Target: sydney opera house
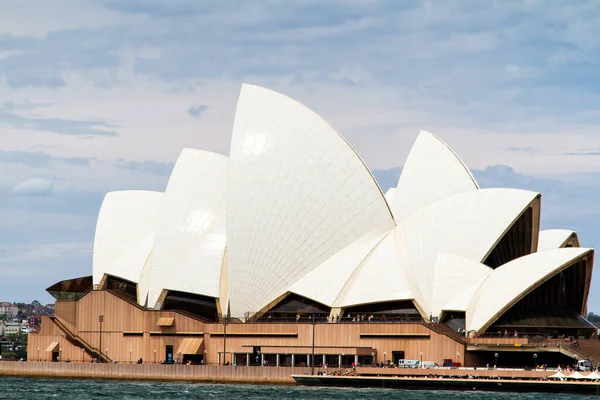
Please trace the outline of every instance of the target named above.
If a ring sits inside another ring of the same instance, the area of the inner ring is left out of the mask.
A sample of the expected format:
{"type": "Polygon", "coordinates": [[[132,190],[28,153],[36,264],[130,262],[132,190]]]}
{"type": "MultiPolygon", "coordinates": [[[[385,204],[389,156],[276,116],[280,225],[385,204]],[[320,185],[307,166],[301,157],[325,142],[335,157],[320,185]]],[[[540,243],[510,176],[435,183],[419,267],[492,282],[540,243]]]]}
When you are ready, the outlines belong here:
{"type": "Polygon", "coordinates": [[[258,86],[243,85],[236,110],[229,156],[193,149],[183,149],[164,192],[131,190],[107,193],[100,210],[95,234],[92,275],[56,283],[47,289],[57,300],[55,317],[44,319],[41,332],[30,337],[29,359],[88,361],[93,357],[108,362],[181,362],[250,365],[368,364],[409,359],[467,365],[490,362],[517,365],[529,360],[532,347],[547,364],[563,362],[574,355],[561,345],[545,346],[548,340],[560,341],[567,337],[589,338],[596,330],[585,318],[595,251],[580,247],[577,233],[567,230],[540,230],[541,194],[515,189],[481,189],[469,170],[453,150],[436,136],[423,130],[417,137],[396,186],[383,193],[374,177],[350,144],[321,117],[292,99],[258,86]]]}

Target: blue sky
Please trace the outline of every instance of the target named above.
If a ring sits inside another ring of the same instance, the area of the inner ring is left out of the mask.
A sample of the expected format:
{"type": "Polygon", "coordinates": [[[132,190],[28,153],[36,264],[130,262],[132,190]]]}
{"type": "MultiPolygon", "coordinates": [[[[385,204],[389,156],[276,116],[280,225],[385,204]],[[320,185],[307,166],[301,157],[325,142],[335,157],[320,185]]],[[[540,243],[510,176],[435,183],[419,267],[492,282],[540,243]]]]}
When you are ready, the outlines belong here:
{"type": "MultiPolygon", "coordinates": [[[[66,0],[48,1],[10,0],[0,4],[0,290],[0,300],[51,301],[43,289],[60,279],[90,274],[95,219],[105,191],[129,188],[163,190],[174,161],[183,147],[200,148],[227,154],[237,94],[242,81],[263,85],[300,100],[329,120],[354,146],[385,187],[392,185],[420,128],[435,132],[458,152],[484,187],[507,186],[543,192],[542,227],[577,229],[585,246],[600,244],[600,132],[600,5],[592,1],[370,1],[202,1],[66,0]]],[[[595,273],[589,310],[600,312],[600,276],[595,273]]]]}

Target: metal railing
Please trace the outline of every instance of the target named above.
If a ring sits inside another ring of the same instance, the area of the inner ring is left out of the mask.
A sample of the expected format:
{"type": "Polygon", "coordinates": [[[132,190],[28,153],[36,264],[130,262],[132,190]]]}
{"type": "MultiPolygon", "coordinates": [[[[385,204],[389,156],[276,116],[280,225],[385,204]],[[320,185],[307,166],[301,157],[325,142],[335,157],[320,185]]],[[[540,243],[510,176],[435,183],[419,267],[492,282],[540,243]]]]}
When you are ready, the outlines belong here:
{"type": "Polygon", "coordinates": [[[421,323],[426,321],[422,317],[418,316],[378,315],[371,315],[363,314],[339,317],[331,317],[327,314],[301,314],[265,313],[254,313],[248,312],[242,317],[233,317],[231,316],[227,318],[227,323],[255,323],[259,324],[270,323],[306,323],[310,324],[337,323],[349,324],[364,323],[421,323]]]}

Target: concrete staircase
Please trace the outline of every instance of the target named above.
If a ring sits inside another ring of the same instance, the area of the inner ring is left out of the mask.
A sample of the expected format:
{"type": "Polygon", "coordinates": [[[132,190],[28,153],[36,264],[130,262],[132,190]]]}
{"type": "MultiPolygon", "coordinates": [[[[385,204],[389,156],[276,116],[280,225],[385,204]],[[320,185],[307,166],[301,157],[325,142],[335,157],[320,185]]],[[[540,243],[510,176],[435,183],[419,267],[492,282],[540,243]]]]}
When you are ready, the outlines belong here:
{"type": "Polygon", "coordinates": [[[582,339],[578,340],[578,345],[577,347],[567,344],[561,344],[561,346],[565,351],[570,352],[577,356],[579,360],[587,359],[591,361],[594,365],[600,365],[600,340],[596,337],[590,339],[582,339]]]}
{"type": "Polygon", "coordinates": [[[75,346],[84,349],[87,355],[93,358],[96,358],[102,362],[111,363],[112,361],[109,357],[102,353],[96,348],[87,343],[87,342],[77,335],[73,334],[60,320],[60,319],[54,316],[50,318],[57,327],[63,332],[66,339],[70,343],[75,346]]]}
{"type": "Polygon", "coordinates": [[[435,332],[446,336],[462,344],[466,344],[466,340],[464,336],[443,323],[436,324],[432,323],[422,322],[421,324],[431,330],[435,332]]]}

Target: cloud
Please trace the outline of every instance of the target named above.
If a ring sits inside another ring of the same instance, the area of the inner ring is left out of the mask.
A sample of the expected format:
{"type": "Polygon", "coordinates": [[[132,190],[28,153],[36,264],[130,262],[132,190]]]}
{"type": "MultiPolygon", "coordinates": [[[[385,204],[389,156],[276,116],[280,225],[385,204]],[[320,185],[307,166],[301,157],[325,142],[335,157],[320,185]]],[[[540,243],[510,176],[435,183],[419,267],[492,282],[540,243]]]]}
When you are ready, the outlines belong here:
{"type": "Polygon", "coordinates": [[[85,136],[90,135],[95,137],[99,136],[114,137],[118,136],[117,132],[110,129],[116,126],[100,121],[89,121],[71,120],[56,118],[26,117],[5,109],[0,109],[0,125],[17,129],[24,129],[46,131],[64,135],[85,136]]]}
{"type": "Polygon", "coordinates": [[[52,193],[53,189],[53,185],[52,181],[46,179],[36,178],[32,178],[20,183],[13,188],[13,191],[15,194],[27,196],[46,195],[52,193]]]}
{"type": "Polygon", "coordinates": [[[143,172],[155,175],[164,176],[169,176],[174,167],[174,163],[164,163],[153,161],[152,160],[139,162],[137,161],[129,161],[122,159],[120,159],[113,165],[118,168],[130,170],[143,172]]]}
{"type": "MultiPolygon", "coordinates": [[[[41,261],[51,259],[56,259],[63,258],[66,254],[70,255],[77,253],[88,255],[92,253],[92,243],[88,242],[70,242],[62,243],[34,244],[30,244],[15,246],[0,246],[0,265],[10,263],[17,263],[33,261],[41,261]]],[[[49,270],[46,274],[53,274],[49,270]]]]}
{"type": "MultiPolygon", "coordinates": [[[[407,152],[421,126],[438,134],[461,155],[484,187],[507,186],[543,191],[544,226],[575,227],[590,244],[595,244],[595,198],[600,195],[597,152],[600,147],[600,79],[600,37],[596,34],[600,11],[595,1],[559,2],[550,7],[543,1],[493,3],[470,0],[461,2],[332,0],[327,2],[297,0],[257,2],[147,1],[110,0],[90,2],[68,1],[59,9],[47,2],[6,4],[0,14],[0,137],[2,143],[0,189],[0,238],[15,244],[51,239],[61,243],[92,241],[95,218],[105,191],[123,189],[163,189],[180,149],[187,147],[227,153],[237,93],[242,82],[250,82],[282,92],[312,108],[334,125],[373,169],[382,187],[395,185],[407,152]],[[52,196],[22,196],[12,192],[14,187],[35,177],[52,183],[52,196]],[[112,140],[83,140],[102,137],[112,140]]],[[[78,253],[48,262],[57,277],[88,274],[92,258],[78,253]]],[[[3,268],[39,268],[31,262],[3,268]]],[[[0,287],[1,292],[21,296],[6,285],[0,287]]],[[[36,290],[49,285],[36,281],[36,290]]]]}
{"type": "Polygon", "coordinates": [[[34,152],[0,150],[0,163],[18,163],[34,167],[47,167],[51,161],[58,161],[73,165],[85,166],[89,166],[91,160],[90,158],[76,157],[56,157],[42,151],[34,152]]]}
{"type": "Polygon", "coordinates": [[[208,109],[208,106],[204,105],[197,105],[199,106],[194,106],[190,107],[187,111],[188,114],[193,117],[198,118],[208,109]]]}
{"type": "Polygon", "coordinates": [[[600,156],[600,151],[596,150],[592,150],[590,151],[585,151],[569,152],[561,153],[561,155],[572,156],[600,156]]]}

